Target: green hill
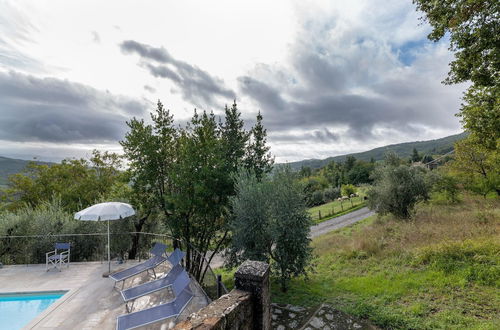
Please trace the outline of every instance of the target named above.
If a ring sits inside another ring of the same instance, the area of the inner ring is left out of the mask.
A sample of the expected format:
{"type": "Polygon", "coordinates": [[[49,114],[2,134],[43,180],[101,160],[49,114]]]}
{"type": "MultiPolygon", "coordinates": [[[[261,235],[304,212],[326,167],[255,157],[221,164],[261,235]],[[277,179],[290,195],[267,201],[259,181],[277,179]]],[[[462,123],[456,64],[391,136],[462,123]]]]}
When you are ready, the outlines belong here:
{"type": "Polygon", "coordinates": [[[390,151],[394,152],[403,158],[408,158],[412,154],[413,148],[416,148],[420,154],[441,155],[453,150],[453,146],[455,142],[466,137],[467,133],[463,132],[463,133],[442,138],[433,140],[411,142],[389,145],[363,152],[330,157],[323,159],[311,159],[288,163],[293,169],[297,170],[304,166],[308,166],[313,169],[317,169],[323,167],[332,161],[344,161],[347,156],[353,156],[358,159],[368,161],[372,158],[376,160],[382,160],[386,152],[390,151]]]}
{"type": "MultiPolygon", "coordinates": [[[[23,171],[26,166],[30,161],[10,158],[0,156],[0,186],[3,186],[7,184],[9,176],[23,171]]],[[[45,162],[39,162],[37,163],[50,164],[45,162]]]]}

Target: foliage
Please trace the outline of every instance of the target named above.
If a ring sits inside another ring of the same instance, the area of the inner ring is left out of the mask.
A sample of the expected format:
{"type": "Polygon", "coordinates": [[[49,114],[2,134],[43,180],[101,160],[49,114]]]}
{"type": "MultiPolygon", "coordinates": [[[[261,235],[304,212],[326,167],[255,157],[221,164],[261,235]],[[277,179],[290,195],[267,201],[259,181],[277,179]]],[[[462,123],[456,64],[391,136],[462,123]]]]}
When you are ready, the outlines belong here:
{"type": "Polygon", "coordinates": [[[90,161],[83,159],[67,159],[58,164],[49,165],[30,162],[23,173],[12,175],[9,179],[9,187],[6,192],[7,199],[11,201],[9,209],[13,210],[18,209],[24,205],[35,207],[42,202],[50,200],[54,197],[59,198],[66,211],[75,212],[105,198],[109,193],[113,185],[123,181],[124,177],[121,171],[121,161],[118,155],[106,152],[102,153],[94,150],[90,161]]]}
{"type": "Polygon", "coordinates": [[[428,193],[429,188],[425,181],[424,176],[423,169],[406,165],[397,165],[402,162],[393,156],[389,155],[385,165],[378,166],[373,173],[374,181],[373,187],[368,192],[368,206],[382,215],[390,213],[401,219],[409,219],[416,204],[420,201],[425,201],[429,198],[428,193]]]}
{"type": "Polygon", "coordinates": [[[450,37],[450,49],[455,52],[455,60],[451,62],[448,77],[445,82],[449,84],[459,83],[471,80],[475,86],[492,86],[498,83],[500,67],[500,55],[499,51],[500,37],[500,32],[498,23],[500,7],[498,1],[484,0],[454,0],[450,1],[414,0],[418,10],[426,13],[424,19],[434,28],[427,38],[434,41],[438,41],[448,33],[450,37]]]}
{"type": "MultiPolygon", "coordinates": [[[[487,147],[476,141],[470,137],[456,144],[455,155],[455,160],[451,165],[453,169],[457,171],[466,188],[485,197],[489,192],[495,192],[500,196],[500,148],[495,150],[488,150],[487,147]]],[[[499,141],[499,147],[500,147],[500,140],[499,141]]]]}
{"type": "Polygon", "coordinates": [[[356,224],[313,239],[315,271],[308,274],[308,278],[295,278],[291,280],[289,289],[286,293],[280,292],[278,281],[272,282],[272,299],[274,303],[298,305],[312,307],[324,302],[332,305],[346,313],[368,319],[380,327],[390,329],[496,329],[500,321],[498,311],[499,299],[498,266],[500,262],[498,252],[500,248],[498,225],[500,205],[498,200],[477,198],[465,193],[462,203],[445,205],[435,208],[433,204],[419,204],[414,222],[402,222],[389,216],[379,219],[374,216],[356,224]],[[488,212],[486,222],[476,214],[488,212]]]}
{"type": "Polygon", "coordinates": [[[451,203],[459,203],[459,195],[460,191],[459,186],[459,181],[457,177],[448,172],[443,171],[431,171],[427,173],[426,179],[428,184],[431,188],[432,192],[438,193],[443,195],[446,200],[451,203]]]}
{"type": "Polygon", "coordinates": [[[469,88],[465,94],[464,98],[465,104],[463,104],[459,116],[462,117],[462,123],[465,129],[474,133],[474,136],[482,146],[489,150],[495,150],[500,140],[500,87],[497,82],[497,85],[484,87],[480,86],[474,86],[469,88]]]}
{"type": "Polygon", "coordinates": [[[496,150],[500,136],[500,99],[499,95],[500,63],[500,26],[498,22],[500,18],[500,5],[498,1],[484,0],[455,0],[449,1],[413,0],[419,10],[425,13],[424,19],[430,23],[434,30],[428,35],[429,39],[437,41],[449,33],[450,45],[450,50],[454,51],[455,59],[451,62],[448,76],[444,82],[448,84],[464,83],[468,81],[472,82],[465,95],[463,104],[459,115],[465,128],[472,133],[475,141],[488,150],[496,150]]]}
{"type": "Polygon", "coordinates": [[[145,219],[161,217],[167,227],[174,237],[188,243],[185,247],[187,254],[187,267],[195,277],[201,278],[206,271],[206,265],[191,253],[192,246],[204,255],[210,250],[217,252],[227,241],[229,229],[228,221],[231,211],[228,198],[235,194],[232,176],[239,166],[243,166],[257,173],[261,179],[271,170],[273,160],[266,144],[266,131],[262,124],[262,117],[259,112],[256,124],[250,132],[244,131],[244,124],[235,102],[231,108],[226,107],[224,121],[219,123],[213,113],[195,113],[185,127],[176,127],[169,111],[158,101],[156,112],[151,115],[153,124],[150,125],[141,120],[133,119],[128,123],[130,130],[121,144],[130,163],[131,193],[145,219]]]}
{"type": "Polygon", "coordinates": [[[328,183],[326,179],[322,176],[313,176],[309,177],[303,178],[299,181],[303,187],[303,191],[305,196],[306,203],[309,207],[322,204],[323,202],[323,196],[322,191],[328,187],[328,183]]]}
{"type": "Polygon", "coordinates": [[[268,262],[272,260],[273,273],[277,275],[280,280],[282,290],[286,290],[288,283],[293,276],[304,274],[310,258],[309,238],[308,237],[311,221],[305,205],[301,186],[297,182],[290,169],[285,167],[276,170],[272,178],[263,178],[259,181],[257,175],[243,171],[236,176],[236,196],[231,198],[231,204],[234,211],[234,215],[231,226],[233,235],[230,251],[232,265],[249,258],[268,262]]]}
{"type": "Polygon", "coordinates": [[[5,212],[1,214],[2,220],[0,224],[0,236],[15,236],[40,235],[36,238],[16,238],[12,237],[0,238],[0,258],[3,263],[45,263],[45,252],[53,250],[55,242],[67,241],[71,242],[73,247],[71,261],[96,260],[104,251],[106,236],[93,236],[91,240],[86,236],[52,237],[47,235],[88,233],[105,231],[103,223],[73,220],[73,214],[67,211],[58,197],[51,200],[39,202],[36,207],[25,206],[18,209],[14,212],[5,212]]]}
{"type": "Polygon", "coordinates": [[[267,132],[262,123],[263,118],[260,111],[257,116],[257,123],[251,128],[250,142],[247,149],[245,161],[245,167],[254,171],[258,179],[262,179],[267,174],[271,172],[274,161],[274,157],[269,152],[270,148],[267,144],[267,132]]]}
{"type": "MultiPolygon", "coordinates": [[[[453,135],[438,139],[425,141],[411,142],[401,143],[379,147],[365,152],[350,154],[360,160],[372,163],[383,160],[387,152],[391,151],[406,159],[412,156],[412,149],[416,148],[420,154],[425,154],[442,155],[453,150],[454,143],[466,137],[470,133],[464,132],[459,134],[453,135]]],[[[345,161],[347,155],[341,155],[322,159],[311,159],[288,163],[293,169],[299,171],[303,167],[309,167],[312,171],[316,171],[326,166],[333,161],[336,163],[341,163],[345,161]]]]}
{"type": "Polygon", "coordinates": [[[344,184],[346,185],[342,185],[341,189],[343,197],[344,196],[350,197],[351,195],[356,193],[356,188],[354,185],[350,184],[344,184]]]}
{"type": "Polygon", "coordinates": [[[410,158],[411,162],[418,162],[422,160],[422,157],[418,152],[416,148],[413,148],[413,150],[412,154],[410,158]]]}
{"type": "Polygon", "coordinates": [[[339,188],[328,188],[323,191],[324,197],[325,202],[330,202],[336,199],[341,196],[341,193],[339,188]]]}

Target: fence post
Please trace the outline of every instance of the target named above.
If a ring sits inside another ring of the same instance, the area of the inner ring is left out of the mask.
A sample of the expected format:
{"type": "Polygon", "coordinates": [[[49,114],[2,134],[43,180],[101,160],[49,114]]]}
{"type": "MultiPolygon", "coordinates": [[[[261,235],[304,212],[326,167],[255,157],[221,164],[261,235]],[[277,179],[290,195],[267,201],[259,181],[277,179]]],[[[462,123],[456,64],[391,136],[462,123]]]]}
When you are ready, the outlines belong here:
{"type": "Polygon", "coordinates": [[[217,298],[218,298],[222,295],[221,292],[222,294],[221,284],[222,280],[222,276],[219,274],[217,276],[217,298]]]}
{"type": "Polygon", "coordinates": [[[321,216],[321,212],[322,211],[318,210],[318,216],[320,221],[322,217],[321,216]]]}

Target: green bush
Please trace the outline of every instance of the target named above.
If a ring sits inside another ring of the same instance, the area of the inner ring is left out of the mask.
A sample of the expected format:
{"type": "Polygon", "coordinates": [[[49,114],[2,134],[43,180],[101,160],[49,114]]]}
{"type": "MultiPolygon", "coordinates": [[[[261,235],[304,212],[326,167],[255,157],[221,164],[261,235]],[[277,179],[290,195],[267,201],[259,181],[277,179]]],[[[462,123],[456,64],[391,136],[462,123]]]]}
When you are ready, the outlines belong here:
{"type": "Polygon", "coordinates": [[[385,165],[377,167],[373,173],[374,183],[372,187],[368,192],[368,206],[382,215],[389,213],[401,219],[409,219],[416,204],[421,201],[425,201],[429,199],[429,186],[425,179],[425,170],[421,168],[405,165],[397,165],[401,162],[393,155],[388,156],[385,165]]]}

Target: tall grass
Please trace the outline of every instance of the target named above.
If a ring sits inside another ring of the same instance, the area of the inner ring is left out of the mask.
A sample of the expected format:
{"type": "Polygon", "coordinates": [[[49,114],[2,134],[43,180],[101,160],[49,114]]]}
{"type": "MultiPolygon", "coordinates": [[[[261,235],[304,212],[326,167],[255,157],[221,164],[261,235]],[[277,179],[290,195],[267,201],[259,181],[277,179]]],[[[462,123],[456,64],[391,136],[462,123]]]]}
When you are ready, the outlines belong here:
{"type": "Polygon", "coordinates": [[[402,222],[390,217],[368,219],[351,227],[327,234],[313,240],[315,269],[305,278],[294,279],[288,292],[284,295],[273,286],[273,302],[303,305],[314,305],[325,301],[346,312],[367,319],[384,328],[419,329],[499,329],[500,322],[500,200],[482,198],[463,194],[460,204],[431,203],[419,205],[416,213],[411,221],[402,222]]]}

